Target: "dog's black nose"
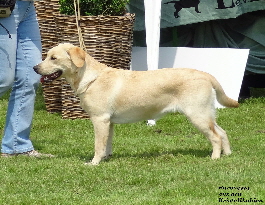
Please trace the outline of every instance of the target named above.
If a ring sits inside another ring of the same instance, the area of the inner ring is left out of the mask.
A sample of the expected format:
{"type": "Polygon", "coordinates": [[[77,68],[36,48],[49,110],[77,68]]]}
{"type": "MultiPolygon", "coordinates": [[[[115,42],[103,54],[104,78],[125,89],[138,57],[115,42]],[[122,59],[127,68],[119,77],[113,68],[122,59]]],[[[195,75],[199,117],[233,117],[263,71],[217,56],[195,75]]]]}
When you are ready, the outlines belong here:
{"type": "Polygon", "coordinates": [[[37,65],[33,67],[34,70],[37,74],[38,72],[38,65],[37,65]]]}

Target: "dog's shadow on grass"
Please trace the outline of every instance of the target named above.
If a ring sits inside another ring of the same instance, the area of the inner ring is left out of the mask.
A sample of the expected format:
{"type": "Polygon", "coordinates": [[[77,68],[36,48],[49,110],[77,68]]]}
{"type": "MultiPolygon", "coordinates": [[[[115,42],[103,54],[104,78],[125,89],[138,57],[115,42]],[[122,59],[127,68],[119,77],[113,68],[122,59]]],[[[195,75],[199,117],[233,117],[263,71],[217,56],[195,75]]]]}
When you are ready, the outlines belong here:
{"type": "Polygon", "coordinates": [[[161,152],[161,150],[153,150],[140,153],[135,153],[133,154],[129,153],[125,153],[121,154],[117,153],[112,156],[114,158],[131,158],[129,157],[138,158],[156,158],[170,156],[178,157],[179,156],[186,156],[188,155],[200,158],[204,158],[210,156],[211,152],[211,151],[204,149],[205,150],[193,149],[177,149],[173,150],[170,150],[165,152],[161,152]]]}
{"type": "MultiPolygon", "coordinates": [[[[193,156],[197,158],[203,158],[210,157],[211,153],[211,151],[204,149],[205,150],[193,149],[177,149],[168,151],[164,152],[161,152],[161,150],[153,150],[144,152],[134,153],[133,154],[128,152],[129,153],[115,153],[110,157],[106,159],[103,160],[106,161],[111,161],[117,159],[136,158],[145,159],[164,158],[171,158],[173,157],[177,158],[181,156],[193,156]]],[[[93,155],[89,154],[88,156],[84,156],[84,155],[81,156],[77,154],[77,157],[79,157],[79,159],[88,161],[92,159],[93,157],[93,155]]]]}
{"type": "MultiPolygon", "coordinates": [[[[161,149],[157,148],[151,149],[145,151],[131,152],[129,151],[131,150],[126,150],[119,152],[119,150],[114,151],[113,155],[106,159],[104,160],[107,161],[116,159],[137,158],[144,159],[165,158],[170,158],[174,157],[177,158],[183,156],[190,156],[198,158],[206,158],[211,156],[211,154],[212,150],[208,149],[170,149],[166,151],[162,151],[161,149]]],[[[82,152],[81,154],[79,149],[75,149],[70,152],[65,152],[65,150],[60,150],[62,151],[55,153],[51,153],[59,157],[66,158],[71,157],[75,157],[80,159],[81,160],[89,161],[93,158],[93,154],[94,156],[93,150],[82,152]]],[[[42,151],[45,147],[40,144],[38,144],[34,147],[38,150],[42,151]]]]}
{"type": "MultiPolygon", "coordinates": [[[[176,158],[184,156],[190,156],[198,158],[206,158],[211,156],[211,150],[207,149],[201,149],[203,150],[195,149],[177,149],[165,151],[162,151],[158,149],[156,150],[151,150],[142,152],[140,151],[136,153],[126,152],[121,153],[117,152],[114,152],[113,155],[103,160],[106,161],[111,161],[115,159],[137,158],[141,159],[145,159],[164,158],[176,158]]],[[[80,152],[75,151],[70,153],[67,153],[61,152],[54,155],[61,158],[67,158],[74,157],[78,158],[83,161],[89,161],[93,159],[94,153],[92,152],[80,154],[80,152]]],[[[39,147],[38,146],[39,150],[43,150],[39,147]]]]}

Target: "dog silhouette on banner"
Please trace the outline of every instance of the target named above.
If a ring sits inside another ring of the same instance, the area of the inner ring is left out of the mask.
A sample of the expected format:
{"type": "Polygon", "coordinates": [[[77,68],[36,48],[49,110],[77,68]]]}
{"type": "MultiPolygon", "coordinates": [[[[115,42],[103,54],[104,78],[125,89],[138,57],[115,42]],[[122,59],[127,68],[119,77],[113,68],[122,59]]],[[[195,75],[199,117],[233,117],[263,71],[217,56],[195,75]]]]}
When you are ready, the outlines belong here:
{"type": "Polygon", "coordinates": [[[200,2],[200,0],[181,0],[177,1],[172,1],[164,3],[165,4],[174,3],[174,6],[176,10],[174,13],[175,18],[181,17],[179,15],[179,11],[183,8],[188,8],[195,7],[195,11],[198,13],[201,13],[198,8],[198,6],[200,2]]]}

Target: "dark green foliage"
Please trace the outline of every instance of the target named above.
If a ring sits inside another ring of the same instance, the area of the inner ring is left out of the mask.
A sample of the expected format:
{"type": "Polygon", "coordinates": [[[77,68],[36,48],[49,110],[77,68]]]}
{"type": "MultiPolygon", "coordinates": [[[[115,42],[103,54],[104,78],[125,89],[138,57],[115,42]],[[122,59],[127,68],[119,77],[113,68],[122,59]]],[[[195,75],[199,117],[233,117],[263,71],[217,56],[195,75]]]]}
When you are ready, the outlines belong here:
{"type": "MultiPolygon", "coordinates": [[[[81,15],[86,16],[108,15],[115,16],[119,16],[124,15],[125,11],[125,5],[130,1],[128,0],[80,0],[80,11],[81,15]]],[[[59,0],[60,5],[60,12],[63,14],[73,15],[75,14],[74,7],[74,0],[59,0]]]]}

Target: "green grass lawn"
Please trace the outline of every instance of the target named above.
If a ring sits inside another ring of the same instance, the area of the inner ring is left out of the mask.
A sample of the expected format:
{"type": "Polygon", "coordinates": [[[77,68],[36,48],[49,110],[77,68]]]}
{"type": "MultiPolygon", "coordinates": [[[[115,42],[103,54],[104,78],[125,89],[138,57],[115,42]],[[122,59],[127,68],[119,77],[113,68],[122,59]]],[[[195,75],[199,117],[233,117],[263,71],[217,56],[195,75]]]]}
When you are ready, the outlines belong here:
{"type": "MultiPolygon", "coordinates": [[[[176,114],[169,115],[160,120],[155,127],[147,127],[144,122],[132,124],[116,125],[115,131],[113,157],[103,162],[98,166],[88,166],[83,163],[93,158],[94,146],[93,128],[90,121],[82,119],[74,120],[62,120],[60,114],[46,113],[41,92],[37,97],[34,120],[31,136],[35,148],[41,152],[55,154],[56,158],[45,158],[39,159],[20,156],[11,158],[0,158],[0,205],[40,205],[44,204],[81,205],[125,205],[129,204],[138,205],[151,205],[178,204],[182,205],[249,204],[265,204],[265,166],[264,160],[265,152],[265,98],[250,99],[242,102],[240,108],[234,109],[221,109],[217,111],[219,125],[227,131],[233,151],[232,155],[223,157],[217,160],[210,160],[211,145],[182,115],[176,114]],[[239,197],[243,200],[250,200],[250,202],[228,202],[224,200],[238,200],[239,197]],[[254,202],[262,199],[264,202],[254,202]]],[[[0,99],[0,128],[3,133],[7,97],[0,99]]]]}

